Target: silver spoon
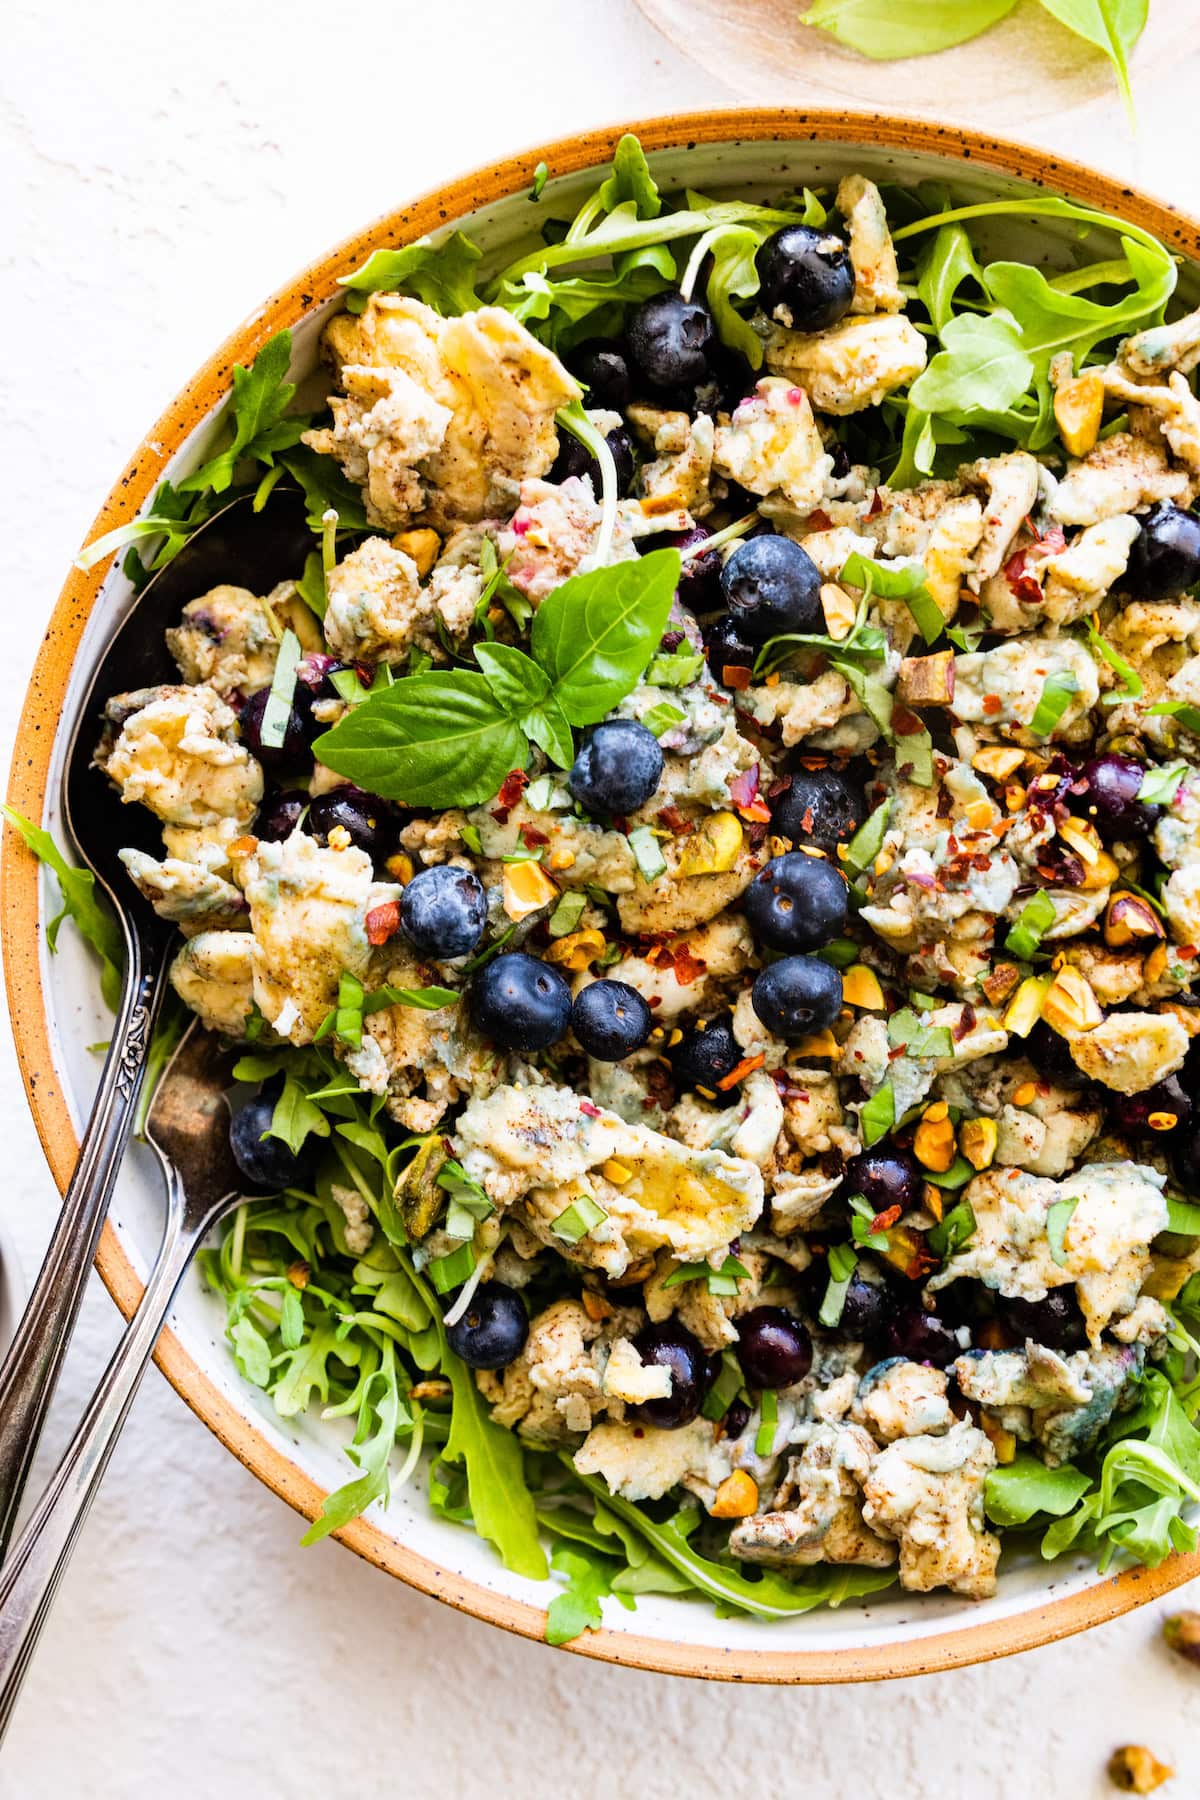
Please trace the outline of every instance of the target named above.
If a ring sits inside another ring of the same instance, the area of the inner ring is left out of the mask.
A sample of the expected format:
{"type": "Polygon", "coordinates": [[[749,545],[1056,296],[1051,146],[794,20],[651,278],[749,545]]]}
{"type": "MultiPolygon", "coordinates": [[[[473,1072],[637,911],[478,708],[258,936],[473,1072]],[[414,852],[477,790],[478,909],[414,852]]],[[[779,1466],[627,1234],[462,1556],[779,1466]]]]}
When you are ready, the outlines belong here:
{"type": "Polygon", "coordinates": [[[136,1109],[174,933],[138,895],[116,853],[126,845],[162,854],[158,822],[141,806],[124,806],[114,787],[91,763],[110,695],[179,679],[163,637],[187,601],[226,581],[263,593],[282,579],[300,574],[313,541],[299,495],[276,489],[258,514],[247,499],[233,503],[199,529],[172,561],[151,580],[111,640],[73,724],[63,788],[63,818],[81,861],[92,870],[115,910],[125,945],[124,986],[95,1100],[81,1142],[79,1159],[27,1307],[0,1370],[0,1561],[12,1530],[20,1498],[75,1320],[136,1109]]]}
{"type": "Polygon", "coordinates": [[[162,1241],[141,1302],[58,1467],[0,1572],[0,1740],[4,1735],[38,1638],[177,1288],[201,1240],[224,1214],[239,1203],[241,1178],[229,1146],[229,1112],[223,1095],[230,1084],[233,1054],[194,1021],[182,1039],[156,1091],[147,1124],[147,1135],[161,1162],[167,1185],[167,1217],[162,1241]]]}

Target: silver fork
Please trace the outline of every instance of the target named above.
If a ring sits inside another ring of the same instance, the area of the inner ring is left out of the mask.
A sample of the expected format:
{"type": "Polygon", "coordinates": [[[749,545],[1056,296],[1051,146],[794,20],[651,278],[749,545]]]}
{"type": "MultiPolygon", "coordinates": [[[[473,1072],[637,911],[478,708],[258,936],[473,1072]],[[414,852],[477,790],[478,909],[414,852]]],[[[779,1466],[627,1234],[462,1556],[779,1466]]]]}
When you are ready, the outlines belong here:
{"type": "Polygon", "coordinates": [[[156,1091],[147,1124],[147,1136],[157,1152],[167,1183],[167,1216],[162,1241],[141,1302],[47,1488],[0,1570],[0,1740],[6,1731],[23,1680],[62,1577],[177,1288],[200,1242],[221,1217],[239,1203],[240,1176],[230,1150],[225,1090],[229,1087],[232,1056],[214,1036],[193,1023],[182,1039],[156,1091]]]}

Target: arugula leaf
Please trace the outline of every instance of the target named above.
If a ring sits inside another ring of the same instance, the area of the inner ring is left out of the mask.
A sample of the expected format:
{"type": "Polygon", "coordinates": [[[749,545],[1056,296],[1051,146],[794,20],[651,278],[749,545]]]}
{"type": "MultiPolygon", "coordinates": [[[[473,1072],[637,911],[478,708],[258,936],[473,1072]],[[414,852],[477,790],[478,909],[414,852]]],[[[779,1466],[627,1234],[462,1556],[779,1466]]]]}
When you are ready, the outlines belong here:
{"type": "Polygon", "coordinates": [[[476,244],[457,229],[436,246],[428,236],[398,250],[376,250],[360,268],[338,282],[348,290],[347,309],[354,314],[362,311],[369,295],[378,291],[409,293],[445,316],[459,315],[477,309],[482,303],[474,288],[482,252],[476,244]]]}
{"type": "Polygon", "coordinates": [[[465,1468],[470,1509],[476,1531],[495,1546],[507,1568],[532,1580],[544,1579],[548,1573],[545,1554],[538,1539],[535,1506],[525,1481],[521,1446],[515,1434],[494,1421],[483,1402],[472,1372],[448,1346],[439,1319],[435,1317],[441,1344],[441,1368],[451,1382],[453,1398],[450,1430],[443,1455],[449,1464],[460,1463],[465,1468]]]}
{"type": "Polygon", "coordinates": [[[348,531],[363,531],[368,528],[360,490],[349,483],[332,457],[318,453],[302,444],[277,459],[303,492],[306,504],[306,521],[310,529],[319,534],[323,532],[326,515],[331,511],[337,513],[337,529],[348,531]]]}
{"type": "Polygon", "coordinates": [[[302,1545],[311,1545],[345,1526],[377,1498],[386,1500],[390,1493],[390,1460],[400,1426],[413,1418],[401,1397],[401,1376],[394,1343],[386,1336],[382,1337],[380,1366],[368,1379],[360,1405],[358,1430],[347,1453],[363,1472],[360,1476],[325,1498],[321,1513],[301,1539],[302,1545]]]}
{"type": "Polygon", "coordinates": [[[975,256],[968,233],[961,224],[943,226],[930,243],[922,248],[917,260],[917,291],[939,336],[952,317],[955,298],[960,287],[968,278],[983,288],[983,275],[975,256]]]}
{"type": "Polygon", "coordinates": [[[320,1108],[310,1100],[304,1087],[296,1077],[289,1073],[275,1106],[270,1126],[264,1135],[279,1138],[296,1154],[300,1150],[309,1135],[325,1138],[330,1134],[329,1122],[320,1108]]]}
{"type": "Polygon", "coordinates": [[[1034,363],[1023,347],[1019,331],[1013,320],[996,314],[951,316],[939,334],[944,348],[936,354],[912,384],[909,393],[910,404],[924,413],[945,413],[958,423],[984,422],[995,415],[1005,415],[1026,393],[1034,377],[1034,363]]]}
{"type": "Polygon", "coordinates": [[[816,0],[800,22],[826,31],[848,47],[875,60],[892,60],[938,52],[980,35],[1012,11],[1017,0],[906,0],[816,0]]]}
{"type": "Polygon", "coordinates": [[[95,877],[91,872],[69,864],[48,832],[36,826],[9,805],[0,805],[0,810],[36,857],[52,871],[56,879],[62,903],[61,910],[46,926],[47,943],[52,953],[56,950],[59,929],[63,919],[68,916],[101,960],[101,992],[106,1004],[115,1012],[120,1002],[124,962],[124,946],[121,930],[96,891],[95,877]]]}
{"type": "Polygon", "coordinates": [[[512,716],[499,704],[482,672],[432,671],[402,678],[389,688],[373,694],[315,742],[314,752],[322,762],[369,792],[412,805],[441,806],[474,804],[494,796],[509,770],[524,766],[527,754],[525,736],[512,716]]]}
{"type": "Polygon", "coordinates": [[[1121,91],[1131,115],[1134,111],[1127,58],[1144,30],[1148,16],[1149,0],[1039,0],[1045,10],[1076,34],[1103,51],[1113,64],[1121,91]]]}
{"type": "Polygon", "coordinates": [[[601,1600],[612,1592],[611,1579],[616,1567],[608,1557],[595,1555],[584,1548],[560,1545],[551,1554],[551,1568],[566,1581],[565,1590],[553,1598],[548,1609],[545,1641],[552,1645],[561,1645],[579,1637],[585,1630],[602,1624],[601,1600]]]}
{"type": "Polygon", "coordinates": [[[1172,1195],[1166,1195],[1168,1214],[1167,1231],[1175,1234],[1200,1236],[1200,1205],[1184,1201],[1172,1195]]]}
{"type": "Polygon", "coordinates": [[[992,1469],[985,1482],[985,1509],[990,1522],[1002,1527],[1022,1526],[1039,1513],[1059,1518],[1069,1512],[1092,1486],[1091,1477],[1068,1463],[1051,1469],[1037,1457],[1023,1452],[1011,1463],[992,1469]]]}
{"type": "Polygon", "coordinates": [[[600,721],[637,683],[662,637],[679,579],[680,559],[677,549],[656,550],[636,561],[624,562],[571,577],[548,595],[533,618],[531,652],[550,678],[556,700],[572,725],[583,726],[600,721]]]}
{"type": "Polygon", "coordinates": [[[296,446],[312,420],[306,416],[283,417],[297,390],[285,378],[291,358],[291,332],[285,327],[263,346],[250,369],[236,363],[233,370],[232,392],[224,413],[225,422],[232,425],[232,438],[226,448],[207,460],[178,484],[179,493],[201,492],[209,488],[220,494],[229,489],[237,463],[244,458],[272,465],[275,452],[296,446]]]}
{"type": "Polygon", "coordinates": [[[1172,716],[1187,730],[1200,736],[1200,708],[1183,701],[1165,701],[1147,708],[1147,716],[1172,716]]]}

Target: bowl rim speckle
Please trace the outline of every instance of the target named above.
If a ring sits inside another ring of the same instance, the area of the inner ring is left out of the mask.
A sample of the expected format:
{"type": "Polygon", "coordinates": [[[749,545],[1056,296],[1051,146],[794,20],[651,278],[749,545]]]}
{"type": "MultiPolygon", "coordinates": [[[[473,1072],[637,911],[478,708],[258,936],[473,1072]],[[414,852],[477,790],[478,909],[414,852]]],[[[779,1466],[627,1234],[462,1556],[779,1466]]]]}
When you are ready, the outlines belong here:
{"type": "MultiPolygon", "coordinates": [[[[134,519],[152,494],[171,455],[226,395],[234,362],[250,363],[266,339],[338,294],[336,282],[379,246],[403,244],[529,187],[543,160],[557,177],[606,164],[621,134],[635,131],[649,152],[744,141],[784,145],[860,144],[884,151],[919,153],[1043,186],[1147,228],[1181,256],[1200,261],[1200,222],[1120,180],[1022,143],[957,126],[873,112],[770,107],[696,111],[600,127],[516,154],[440,186],[357,232],[303,270],[237,328],[164,410],[113,487],[90,530],[88,541],[134,519]]],[[[961,1623],[929,1636],[845,1648],[730,1649],[600,1629],[565,1646],[575,1654],[637,1668],[713,1679],[795,1684],[876,1680],[949,1669],[1043,1645],[1125,1613],[1200,1574],[1199,1553],[1173,1556],[1155,1570],[1136,1568],[1096,1578],[1086,1589],[1032,1605],[1013,1615],[972,1624],[965,1605],[961,1623]]],[[[51,1049],[49,1006],[38,955],[39,881],[37,862],[6,825],[0,871],[0,930],[11,1024],[29,1105],[53,1178],[64,1192],[77,1156],[78,1141],[51,1049]]],[[[10,804],[33,820],[42,820],[52,750],[76,653],[107,569],[99,565],[87,572],[72,568],[50,619],[18,725],[8,795],[10,804]]],[[[324,1491],[235,1407],[169,1330],[160,1338],[155,1361],[188,1405],[250,1471],[309,1520],[320,1512],[324,1491]]],[[[545,1611],[461,1576],[401,1544],[371,1521],[359,1518],[336,1536],[368,1561],[457,1609],[536,1641],[544,1637],[545,1611]]],[[[106,1224],[96,1259],[100,1274],[125,1318],[132,1316],[144,1287],[111,1224],[106,1224]]]]}

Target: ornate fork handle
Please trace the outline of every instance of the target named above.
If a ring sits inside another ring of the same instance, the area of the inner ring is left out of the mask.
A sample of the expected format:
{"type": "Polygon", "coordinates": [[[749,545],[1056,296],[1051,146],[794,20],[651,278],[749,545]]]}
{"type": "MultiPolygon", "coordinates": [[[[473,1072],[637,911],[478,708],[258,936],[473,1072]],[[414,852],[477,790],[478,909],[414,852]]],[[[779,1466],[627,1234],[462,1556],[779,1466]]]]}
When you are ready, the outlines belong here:
{"type": "Polygon", "coordinates": [[[0,1369],[0,1559],[6,1549],[27,1475],[75,1322],[117,1174],[134,1118],[152,1032],[162,996],[167,959],[165,947],[150,950],[126,927],[126,979],[111,1043],[80,1149],[80,1156],[32,1293],[14,1339],[0,1369]]]}

